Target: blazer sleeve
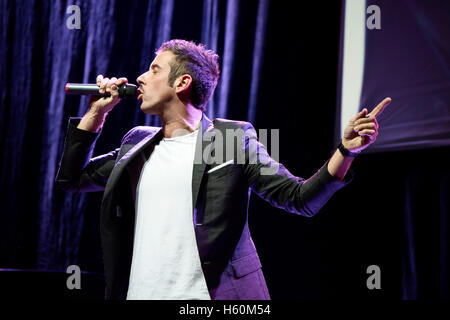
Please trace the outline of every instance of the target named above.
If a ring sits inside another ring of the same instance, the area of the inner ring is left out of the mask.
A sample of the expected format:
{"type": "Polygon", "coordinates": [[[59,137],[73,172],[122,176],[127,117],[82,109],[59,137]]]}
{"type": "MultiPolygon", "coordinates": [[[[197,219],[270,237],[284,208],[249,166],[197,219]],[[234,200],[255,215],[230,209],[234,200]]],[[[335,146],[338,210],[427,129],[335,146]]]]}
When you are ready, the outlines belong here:
{"type": "Polygon", "coordinates": [[[244,166],[244,173],[251,189],[259,196],[275,207],[294,213],[309,217],[314,216],[326,203],[331,198],[334,193],[346,185],[352,180],[353,173],[350,169],[343,181],[332,176],[328,171],[327,167],[328,161],[311,177],[307,180],[293,175],[280,163],[270,157],[265,146],[259,142],[254,127],[248,122],[245,131],[245,154],[246,160],[244,166]]]}
{"type": "Polygon", "coordinates": [[[91,159],[95,144],[100,134],[78,129],[77,126],[82,118],[70,118],[64,146],[63,153],[55,180],[55,186],[60,189],[72,192],[86,192],[103,191],[109,176],[113,168],[120,149],[118,148],[111,152],[91,159]]]}

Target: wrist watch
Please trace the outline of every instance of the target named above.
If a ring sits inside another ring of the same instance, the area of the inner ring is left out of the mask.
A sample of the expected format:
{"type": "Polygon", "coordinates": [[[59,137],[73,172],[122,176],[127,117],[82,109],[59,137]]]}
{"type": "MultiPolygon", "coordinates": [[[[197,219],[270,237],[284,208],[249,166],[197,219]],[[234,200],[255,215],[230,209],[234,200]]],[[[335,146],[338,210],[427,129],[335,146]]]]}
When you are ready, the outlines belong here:
{"type": "Polygon", "coordinates": [[[339,150],[343,156],[355,157],[360,153],[356,153],[349,151],[351,150],[346,149],[342,143],[342,141],[341,141],[338,147],[339,150]]]}

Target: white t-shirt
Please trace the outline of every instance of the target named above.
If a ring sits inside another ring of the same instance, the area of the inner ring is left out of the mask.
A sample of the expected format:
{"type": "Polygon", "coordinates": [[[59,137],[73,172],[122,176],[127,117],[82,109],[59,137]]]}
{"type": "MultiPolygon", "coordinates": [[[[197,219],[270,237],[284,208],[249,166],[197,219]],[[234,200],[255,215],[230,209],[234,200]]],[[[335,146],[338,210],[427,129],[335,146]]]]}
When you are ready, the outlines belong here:
{"type": "Polygon", "coordinates": [[[179,300],[196,299],[209,300],[210,298],[200,261],[194,228],[192,201],[192,171],[198,130],[191,133],[182,136],[171,138],[164,138],[154,149],[150,157],[143,166],[136,192],[136,217],[134,246],[127,299],[131,300],[146,299],[144,300],[165,299],[179,300]]]}

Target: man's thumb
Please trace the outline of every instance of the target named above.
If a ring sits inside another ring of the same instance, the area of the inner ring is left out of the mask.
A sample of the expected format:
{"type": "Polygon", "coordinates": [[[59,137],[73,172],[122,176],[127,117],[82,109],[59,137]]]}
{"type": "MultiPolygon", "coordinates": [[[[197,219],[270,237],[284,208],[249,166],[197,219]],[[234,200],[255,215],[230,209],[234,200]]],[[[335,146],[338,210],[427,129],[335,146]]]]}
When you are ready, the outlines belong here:
{"type": "Polygon", "coordinates": [[[361,118],[363,118],[367,115],[368,111],[366,108],[363,108],[356,116],[351,119],[352,122],[353,120],[353,122],[361,118]]]}

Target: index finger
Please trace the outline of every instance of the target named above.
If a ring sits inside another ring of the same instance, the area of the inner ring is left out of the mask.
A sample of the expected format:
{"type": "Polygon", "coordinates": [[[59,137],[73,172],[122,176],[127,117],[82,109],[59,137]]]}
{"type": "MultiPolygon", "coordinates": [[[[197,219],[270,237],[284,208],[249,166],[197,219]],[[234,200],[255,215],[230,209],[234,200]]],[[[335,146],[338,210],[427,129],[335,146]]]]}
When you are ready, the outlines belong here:
{"type": "Polygon", "coordinates": [[[98,86],[100,86],[102,82],[103,78],[103,75],[99,74],[96,79],[96,82],[98,86]]]}
{"type": "Polygon", "coordinates": [[[128,83],[128,81],[126,77],[122,77],[118,79],[117,78],[116,85],[117,85],[119,86],[123,84],[124,83],[128,83]]]}
{"type": "Polygon", "coordinates": [[[375,107],[369,115],[370,116],[376,117],[383,112],[383,111],[387,105],[389,105],[392,100],[390,97],[387,97],[380,103],[375,107]]]}

